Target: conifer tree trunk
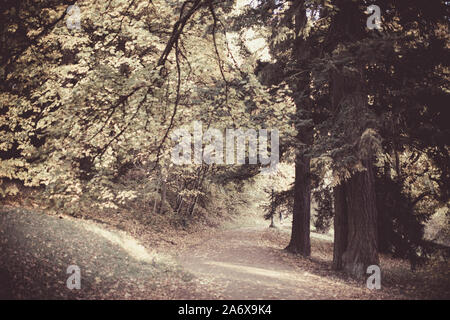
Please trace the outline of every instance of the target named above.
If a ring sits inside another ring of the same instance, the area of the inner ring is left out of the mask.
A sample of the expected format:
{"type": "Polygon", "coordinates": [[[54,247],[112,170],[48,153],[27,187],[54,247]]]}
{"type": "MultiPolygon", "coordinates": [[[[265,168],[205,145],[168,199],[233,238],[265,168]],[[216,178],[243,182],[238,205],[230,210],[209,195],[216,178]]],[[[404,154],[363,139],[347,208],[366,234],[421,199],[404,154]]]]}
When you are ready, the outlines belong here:
{"type": "MultiPolygon", "coordinates": [[[[357,172],[353,172],[351,177],[345,181],[341,181],[341,185],[335,188],[335,235],[333,267],[337,269],[342,269],[351,276],[359,279],[364,278],[368,265],[379,265],[377,246],[377,217],[375,185],[371,152],[360,152],[367,146],[359,144],[355,150],[365,170],[357,172]]],[[[348,139],[347,143],[357,143],[369,122],[365,117],[369,117],[368,104],[364,78],[362,77],[364,65],[356,64],[350,68],[341,66],[332,72],[330,89],[332,104],[336,112],[345,112],[346,126],[336,129],[342,131],[348,139]]],[[[364,37],[364,18],[357,3],[340,0],[335,2],[339,9],[330,28],[330,50],[341,44],[347,45],[350,41],[355,41],[364,37]],[[341,35],[341,37],[332,37],[335,35],[341,35]]]]}
{"type": "MultiPolygon", "coordinates": [[[[290,242],[286,249],[291,252],[300,254],[304,256],[309,256],[311,252],[310,237],[310,219],[311,215],[310,211],[311,191],[310,164],[310,157],[305,154],[313,139],[313,128],[311,124],[307,125],[297,125],[298,135],[296,139],[304,145],[298,148],[296,157],[295,166],[294,199],[293,216],[291,238],[290,242]]],[[[309,61],[309,52],[308,45],[303,37],[303,31],[307,23],[306,9],[303,1],[292,2],[291,10],[293,11],[295,33],[297,37],[294,43],[293,51],[298,60],[297,63],[300,67],[309,61]]],[[[307,113],[310,103],[309,99],[310,83],[310,76],[305,74],[296,82],[296,88],[299,92],[299,98],[295,99],[298,118],[305,120],[301,114],[307,113]]]]}
{"type": "Polygon", "coordinates": [[[335,270],[339,270],[343,269],[342,257],[347,248],[348,225],[347,210],[347,206],[345,190],[345,181],[339,185],[335,187],[333,192],[334,196],[334,206],[335,210],[334,221],[334,242],[333,263],[333,267],[335,270]]]}
{"type": "Polygon", "coordinates": [[[354,174],[346,184],[346,191],[348,215],[348,225],[347,246],[345,251],[342,256],[343,268],[347,273],[357,278],[362,278],[366,273],[367,267],[371,265],[378,265],[379,263],[377,248],[377,213],[375,195],[373,170],[370,162],[366,161],[365,165],[367,170],[354,174]]]}
{"type": "MultiPolygon", "coordinates": [[[[360,156],[360,161],[366,170],[353,173],[349,179],[341,182],[341,185],[335,188],[335,237],[333,266],[337,269],[342,269],[355,278],[364,278],[368,265],[379,265],[377,245],[377,214],[372,155],[360,156]]],[[[334,81],[339,81],[339,89],[334,97],[338,104],[342,103],[356,110],[364,110],[366,106],[366,99],[361,89],[362,85],[356,77],[339,75],[335,77],[334,81]]],[[[361,133],[357,131],[354,137],[358,137],[361,133]]],[[[366,148],[363,144],[358,148],[366,148]]],[[[354,112],[356,118],[358,113],[354,112]]]]}
{"type": "MultiPolygon", "coordinates": [[[[372,155],[369,147],[360,142],[358,147],[359,159],[365,170],[352,173],[351,177],[345,181],[341,181],[341,185],[335,188],[335,204],[336,212],[335,221],[334,268],[342,269],[355,278],[364,278],[368,265],[378,265],[377,222],[377,216],[376,199],[372,155]],[[363,148],[370,151],[362,152],[363,148]]],[[[363,110],[367,110],[367,99],[364,93],[364,84],[356,72],[345,73],[337,72],[333,77],[332,83],[333,95],[333,101],[337,108],[346,108],[349,123],[365,123],[363,117],[368,114],[363,110]]],[[[347,129],[347,137],[353,141],[361,139],[361,134],[367,128],[355,126],[347,129]]]]}
{"type": "Polygon", "coordinates": [[[379,264],[377,245],[377,212],[375,199],[374,178],[371,162],[367,161],[365,163],[367,170],[354,174],[349,180],[342,183],[334,189],[335,206],[333,267],[338,270],[342,270],[356,278],[364,278],[368,266],[379,264]]]}
{"type": "Polygon", "coordinates": [[[292,230],[290,243],[286,249],[291,252],[300,254],[305,256],[309,256],[311,252],[310,241],[310,198],[311,194],[310,179],[310,158],[300,154],[298,154],[296,158],[295,171],[294,198],[293,218],[292,225],[292,230]]]}

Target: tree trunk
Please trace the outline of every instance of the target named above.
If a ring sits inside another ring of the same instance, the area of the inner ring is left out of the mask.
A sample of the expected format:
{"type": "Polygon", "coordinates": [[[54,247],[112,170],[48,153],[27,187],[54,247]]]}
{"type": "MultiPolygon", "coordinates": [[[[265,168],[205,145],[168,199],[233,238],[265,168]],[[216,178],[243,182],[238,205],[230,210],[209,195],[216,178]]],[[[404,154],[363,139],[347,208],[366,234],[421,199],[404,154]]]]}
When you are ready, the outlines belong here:
{"type": "Polygon", "coordinates": [[[165,177],[161,177],[161,188],[160,186],[161,194],[161,200],[158,211],[159,214],[164,213],[163,211],[164,209],[164,205],[166,202],[167,188],[166,179],[165,177]]]}
{"type": "MultiPolygon", "coordinates": [[[[310,210],[311,192],[310,169],[310,157],[305,155],[307,148],[312,144],[313,138],[313,127],[311,123],[307,124],[297,125],[297,140],[302,143],[303,147],[298,147],[295,164],[294,205],[291,238],[290,242],[286,249],[291,252],[300,254],[304,256],[309,256],[311,252],[310,237],[310,210]]],[[[303,37],[303,31],[307,24],[306,8],[303,0],[299,1],[292,1],[292,6],[294,21],[294,27],[296,36],[293,49],[294,54],[297,58],[297,65],[302,66],[309,62],[311,52],[306,41],[303,37]]],[[[309,96],[310,88],[310,76],[306,74],[297,80],[295,87],[299,94],[295,99],[297,114],[300,120],[308,120],[311,103],[309,96]]]]}
{"type": "Polygon", "coordinates": [[[343,182],[334,188],[334,204],[335,208],[334,225],[334,242],[333,263],[333,267],[335,270],[339,270],[343,269],[342,257],[347,248],[348,225],[347,208],[345,189],[345,182],[343,182]]]}
{"type": "Polygon", "coordinates": [[[304,256],[309,256],[311,252],[310,239],[310,197],[311,193],[310,180],[310,158],[304,155],[297,154],[295,169],[294,202],[291,240],[286,250],[291,252],[300,254],[304,256]]]}
{"type": "Polygon", "coordinates": [[[274,189],[272,189],[271,192],[271,212],[270,210],[271,218],[271,223],[269,227],[271,228],[275,228],[274,220],[275,210],[275,200],[274,189]]]}
{"type": "MultiPolygon", "coordinates": [[[[349,179],[341,182],[342,186],[337,188],[336,201],[335,242],[335,249],[333,265],[336,269],[343,269],[350,275],[358,279],[364,278],[368,265],[379,265],[377,246],[377,216],[375,186],[372,158],[373,151],[365,144],[360,144],[357,151],[361,162],[366,170],[353,173],[349,179]],[[347,234],[345,243],[345,232],[347,234]],[[345,197],[345,204],[342,202],[345,197]]],[[[358,141],[365,130],[366,119],[363,118],[367,109],[367,99],[362,88],[363,84],[356,74],[351,74],[336,73],[333,78],[333,103],[347,110],[347,116],[350,124],[356,124],[343,129],[346,134],[347,141],[358,141]],[[363,126],[358,127],[359,123],[363,126]]]]}
{"type": "Polygon", "coordinates": [[[334,188],[335,207],[333,268],[339,270],[343,269],[349,274],[356,278],[364,278],[368,266],[379,264],[377,245],[377,213],[375,196],[373,168],[370,161],[366,161],[366,171],[359,172],[353,175],[349,180],[334,188]]]}
{"type": "Polygon", "coordinates": [[[191,205],[189,207],[189,212],[188,210],[189,215],[193,215],[195,210],[195,207],[197,203],[198,199],[198,195],[197,194],[191,203],[191,205]]]}
{"type": "Polygon", "coordinates": [[[273,214],[271,217],[271,223],[269,227],[270,228],[275,228],[274,219],[273,218],[273,214]]]}
{"type": "Polygon", "coordinates": [[[345,252],[342,257],[343,267],[347,273],[357,278],[363,278],[366,273],[367,267],[371,265],[379,265],[377,246],[377,214],[372,164],[368,159],[365,163],[366,171],[359,172],[353,175],[346,185],[346,193],[348,213],[348,228],[347,247],[345,252]]]}
{"type": "Polygon", "coordinates": [[[178,215],[181,211],[182,213],[182,208],[184,201],[184,200],[181,196],[180,201],[178,206],[177,207],[176,212],[178,215]]]}

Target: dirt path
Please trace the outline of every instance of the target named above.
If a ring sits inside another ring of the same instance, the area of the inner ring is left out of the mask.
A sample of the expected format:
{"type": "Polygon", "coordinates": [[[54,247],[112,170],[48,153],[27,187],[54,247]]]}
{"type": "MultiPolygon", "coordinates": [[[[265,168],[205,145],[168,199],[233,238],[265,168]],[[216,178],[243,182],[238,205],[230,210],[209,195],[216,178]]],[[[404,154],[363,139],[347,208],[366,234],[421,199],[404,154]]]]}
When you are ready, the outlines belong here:
{"type": "MultiPolygon", "coordinates": [[[[273,232],[265,226],[220,231],[213,237],[200,244],[187,248],[184,253],[179,256],[178,260],[183,267],[201,280],[206,286],[211,286],[210,291],[218,292],[221,298],[228,299],[286,299],[290,300],[305,299],[350,299],[354,298],[365,299],[395,298],[384,292],[374,293],[365,288],[362,284],[333,276],[333,271],[329,269],[329,264],[317,257],[309,259],[300,258],[286,252],[283,247],[266,238],[273,232]]],[[[326,246],[332,244],[323,239],[313,241],[322,243],[326,246]]]]}

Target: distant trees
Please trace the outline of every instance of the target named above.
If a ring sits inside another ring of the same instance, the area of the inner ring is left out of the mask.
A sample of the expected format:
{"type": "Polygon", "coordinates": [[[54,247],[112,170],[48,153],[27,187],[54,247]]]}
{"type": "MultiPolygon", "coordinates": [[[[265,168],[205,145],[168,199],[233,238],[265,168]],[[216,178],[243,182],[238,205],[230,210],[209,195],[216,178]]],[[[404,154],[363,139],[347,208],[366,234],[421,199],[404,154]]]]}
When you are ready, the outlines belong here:
{"type": "Polygon", "coordinates": [[[332,224],[334,213],[333,204],[333,200],[332,187],[326,186],[313,191],[312,196],[313,200],[316,205],[315,210],[316,212],[313,223],[315,228],[317,232],[324,233],[328,232],[332,224]]]}

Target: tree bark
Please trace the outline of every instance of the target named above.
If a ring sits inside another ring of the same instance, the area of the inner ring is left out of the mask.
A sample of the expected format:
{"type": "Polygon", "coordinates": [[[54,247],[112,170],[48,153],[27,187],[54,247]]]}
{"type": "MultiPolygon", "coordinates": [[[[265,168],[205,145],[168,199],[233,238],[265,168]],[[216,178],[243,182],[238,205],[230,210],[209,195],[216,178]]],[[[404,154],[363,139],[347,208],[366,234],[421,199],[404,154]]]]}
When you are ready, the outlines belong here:
{"type": "MultiPolygon", "coordinates": [[[[290,242],[286,249],[291,252],[300,254],[304,256],[310,256],[311,251],[310,238],[310,221],[311,189],[310,166],[310,157],[305,155],[307,148],[312,144],[313,138],[313,128],[312,124],[303,124],[296,127],[298,133],[297,140],[304,146],[298,147],[296,156],[295,167],[294,198],[293,216],[291,238],[290,242]]],[[[303,66],[309,62],[311,50],[309,49],[307,41],[303,37],[303,31],[307,23],[306,7],[303,0],[299,1],[292,1],[291,8],[293,12],[294,24],[294,28],[296,36],[293,49],[294,55],[297,59],[296,63],[300,66],[303,66]]],[[[310,75],[306,74],[297,80],[295,86],[299,93],[295,100],[298,118],[298,120],[307,120],[311,105],[310,97],[310,75]]]]}
{"type": "MultiPolygon", "coordinates": [[[[377,215],[375,185],[371,150],[362,152],[366,145],[360,145],[357,151],[362,165],[366,170],[356,172],[347,180],[341,181],[341,185],[335,189],[335,237],[333,267],[337,269],[342,269],[350,275],[358,279],[365,277],[368,265],[379,265],[378,254],[377,215]]],[[[356,109],[362,114],[366,107],[366,96],[361,88],[362,84],[358,77],[351,75],[345,75],[337,73],[333,80],[333,86],[335,90],[334,103],[348,110],[349,123],[358,123],[356,109]]],[[[343,129],[348,130],[346,134],[348,141],[357,141],[365,130],[364,126],[359,128],[355,126],[343,129]]]]}
{"type": "MultiPolygon", "coordinates": [[[[377,216],[375,186],[371,150],[362,150],[367,146],[358,144],[363,133],[370,126],[367,96],[363,71],[364,65],[355,64],[352,68],[341,66],[331,73],[331,101],[335,112],[345,115],[346,121],[335,130],[340,130],[345,139],[342,143],[352,143],[359,146],[353,150],[366,170],[353,173],[349,179],[341,181],[341,185],[335,188],[335,214],[335,235],[333,267],[337,269],[342,269],[350,275],[358,279],[365,277],[368,265],[379,265],[377,246],[377,216]]],[[[364,37],[363,18],[357,3],[348,1],[338,0],[337,4],[339,9],[330,28],[330,35],[341,35],[341,37],[330,37],[329,49],[331,53],[340,43],[346,44],[364,37]]]]}
{"type": "Polygon", "coordinates": [[[374,176],[371,161],[366,159],[365,163],[366,171],[359,172],[353,175],[346,184],[346,194],[348,214],[348,227],[347,246],[346,250],[342,256],[343,269],[349,274],[357,278],[363,278],[366,273],[367,267],[371,265],[379,265],[377,246],[377,214],[374,183],[374,176]]]}
{"type": "Polygon", "coordinates": [[[364,278],[368,266],[379,264],[377,245],[378,236],[377,233],[377,213],[375,196],[373,167],[369,160],[365,163],[367,170],[354,174],[349,180],[334,188],[335,207],[333,268],[337,270],[343,270],[347,273],[356,278],[364,278]]]}
{"type": "Polygon", "coordinates": [[[342,182],[341,184],[335,187],[333,192],[334,196],[335,215],[334,218],[334,242],[333,263],[333,267],[335,270],[339,270],[343,269],[343,264],[342,257],[347,248],[348,225],[347,208],[345,189],[345,182],[342,182]]]}
{"type": "MultiPolygon", "coordinates": [[[[357,150],[359,159],[365,170],[356,172],[346,181],[341,181],[342,185],[337,188],[335,197],[336,201],[335,234],[334,255],[333,266],[337,269],[342,269],[350,275],[358,279],[364,278],[368,265],[378,265],[377,220],[375,185],[371,150],[364,151],[365,145],[359,145],[357,150]]],[[[333,78],[333,104],[351,111],[347,113],[349,123],[356,125],[342,129],[346,132],[347,141],[358,141],[366,128],[362,126],[357,128],[358,122],[362,123],[366,120],[357,118],[360,114],[364,115],[364,111],[367,107],[367,99],[364,93],[362,79],[358,78],[357,74],[351,74],[336,73],[333,78]]]]}
{"type": "Polygon", "coordinates": [[[310,158],[299,153],[296,158],[295,171],[294,202],[292,228],[291,239],[289,244],[286,249],[291,252],[300,254],[304,256],[309,256],[311,252],[310,237],[310,202],[311,198],[310,165],[310,158]]]}

